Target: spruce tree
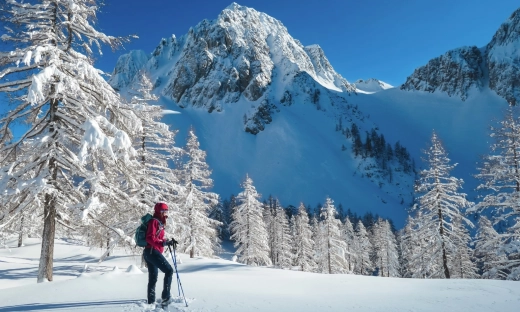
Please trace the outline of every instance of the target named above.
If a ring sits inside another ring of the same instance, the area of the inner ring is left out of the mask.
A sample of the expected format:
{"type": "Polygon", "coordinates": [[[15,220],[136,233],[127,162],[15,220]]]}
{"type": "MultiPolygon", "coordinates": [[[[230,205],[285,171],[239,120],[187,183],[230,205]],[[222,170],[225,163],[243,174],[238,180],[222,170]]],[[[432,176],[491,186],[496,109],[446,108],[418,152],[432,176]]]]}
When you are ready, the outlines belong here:
{"type": "Polygon", "coordinates": [[[290,268],[292,263],[293,256],[292,251],[292,245],[291,247],[292,238],[288,219],[283,207],[280,205],[278,200],[276,200],[274,222],[274,228],[275,228],[273,241],[274,241],[273,247],[274,249],[274,258],[273,265],[282,268],[290,268]]]}
{"type": "Polygon", "coordinates": [[[345,253],[346,245],[341,234],[341,222],[337,219],[335,217],[337,213],[332,199],[326,198],[325,204],[321,209],[320,216],[321,220],[319,223],[316,243],[317,255],[317,261],[318,271],[322,273],[334,274],[339,273],[346,273],[347,267],[345,259],[345,253]]]}
{"type": "Polygon", "coordinates": [[[316,265],[314,261],[313,255],[314,249],[314,242],[312,238],[312,230],[306,208],[301,202],[297,214],[294,219],[294,238],[295,252],[294,261],[295,265],[299,267],[302,271],[306,271],[311,272],[315,270],[316,265]]]}
{"type": "Polygon", "coordinates": [[[232,214],[231,230],[232,234],[231,239],[235,241],[234,246],[238,248],[235,253],[238,257],[238,261],[249,265],[258,266],[266,265],[268,266],[272,264],[269,254],[268,235],[262,212],[263,208],[259,200],[260,196],[254,187],[252,179],[247,176],[242,185],[243,191],[236,196],[237,203],[232,214]]]}
{"type": "Polygon", "coordinates": [[[398,277],[400,268],[399,267],[397,244],[395,236],[391,229],[389,222],[380,218],[378,220],[372,229],[372,242],[374,250],[374,263],[377,268],[379,268],[378,272],[379,276],[394,277],[398,277]]]}
{"type": "Polygon", "coordinates": [[[373,262],[371,260],[370,256],[373,247],[370,241],[368,232],[367,231],[361,220],[359,220],[357,226],[356,236],[357,246],[357,252],[355,272],[356,274],[367,275],[371,275],[374,270],[373,262]]]}
{"type": "Polygon", "coordinates": [[[345,259],[347,264],[347,268],[349,273],[353,272],[354,268],[355,261],[357,253],[356,246],[356,237],[354,229],[349,217],[346,217],[343,226],[343,238],[346,244],[346,250],[345,259]]]}
{"type": "Polygon", "coordinates": [[[190,254],[190,259],[196,255],[203,256],[213,256],[215,251],[219,248],[220,243],[218,239],[217,227],[221,224],[208,216],[212,210],[218,203],[218,195],[209,191],[213,185],[213,181],[210,177],[211,171],[205,160],[206,152],[200,149],[200,144],[193,128],[191,128],[188,133],[187,143],[184,151],[186,160],[179,172],[183,191],[180,207],[179,218],[176,229],[180,239],[179,250],[190,254]]]}

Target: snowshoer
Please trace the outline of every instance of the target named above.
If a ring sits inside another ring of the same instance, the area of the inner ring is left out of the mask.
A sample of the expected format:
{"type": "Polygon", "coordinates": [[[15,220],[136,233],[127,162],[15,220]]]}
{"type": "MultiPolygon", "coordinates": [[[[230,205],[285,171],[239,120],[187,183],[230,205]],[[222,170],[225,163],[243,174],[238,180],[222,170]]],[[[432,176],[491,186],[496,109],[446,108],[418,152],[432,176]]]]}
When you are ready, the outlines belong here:
{"type": "Polygon", "coordinates": [[[164,226],[166,223],[168,208],[167,204],[162,202],[155,203],[153,219],[148,222],[146,237],[147,244],[143,252],[143,256],[148,268],[148,281],[147,294],[148,304],[155,303],[155,288],[158,277],[158,270],[161,270],[165,275],[163,289],[161,296],[161,305],[165,306],[169,304],[171,300],[170,290],[171,286],[172,278],[174,271],[172,267],[163,255],[164,247],[167,246],[172,246],[175,250],[177,243],[176,239],[166,240],[164,238],[164,226]]]}

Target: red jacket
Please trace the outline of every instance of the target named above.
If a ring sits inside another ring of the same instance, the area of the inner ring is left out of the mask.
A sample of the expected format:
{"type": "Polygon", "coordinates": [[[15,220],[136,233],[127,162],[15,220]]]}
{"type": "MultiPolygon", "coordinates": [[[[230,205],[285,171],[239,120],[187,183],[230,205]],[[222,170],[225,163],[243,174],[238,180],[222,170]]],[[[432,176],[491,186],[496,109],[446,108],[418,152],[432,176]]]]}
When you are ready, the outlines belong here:
{"type": "Polygon", "coordinates": [[[164,225],[166,220],[159,221],[158,215],[154,214],[154,218],[149,221],[147,229],[146,238],[147,244],[145,248],[153,248],[163,254],[164,249],[163,245],[164,241],[164,225]]]}

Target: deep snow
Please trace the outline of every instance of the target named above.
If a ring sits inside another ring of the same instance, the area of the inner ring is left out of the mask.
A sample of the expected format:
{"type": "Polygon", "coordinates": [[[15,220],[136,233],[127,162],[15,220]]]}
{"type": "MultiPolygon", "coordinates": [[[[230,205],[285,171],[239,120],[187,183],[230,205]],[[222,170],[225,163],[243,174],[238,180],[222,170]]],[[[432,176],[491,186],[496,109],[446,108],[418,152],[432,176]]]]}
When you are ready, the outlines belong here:
{"type": "MultiPolygon", "coordinates": [[[[383,311],[387,312],[418,311],[444,311],[499,312],[517,311],[520,303],[520,282],[484,280],[431,280],[388,278],[347,275],[332,275],[309,273],[261,267],[251,267],[221,259],[193,258],[181,253],[182,264],[178,266],[181,281],[189,306],[185,307],[181,299],[170,306],[170,311],[322,311],[383,311]]],[[[15,311],[149,311],[150,307],[143,305],[146,293],[147,274],[136,272],[136,267],[131,267],[131,272],[126,272],[131,265],[139,266],[141,257],[128,255],[122,250],[118,250],[104,262],[97,264],[97,260],[104,251],[76,245],[73,240],[56,240],[55,253],[54,282],[36,284],[36,278],[40,246],[39,239],[26,239],[25,247],[15,248],[15,239],[8,242],[10,249],[0,249],[0,312],[15,311]],[[88,270],[83,272],[87,263],[88,270]]],[[[177,285],[174,277],[172,295],[177,296],[177,285]]],[[[160,272],[157,291],[161,291],[162,276],[160,272]]]]}

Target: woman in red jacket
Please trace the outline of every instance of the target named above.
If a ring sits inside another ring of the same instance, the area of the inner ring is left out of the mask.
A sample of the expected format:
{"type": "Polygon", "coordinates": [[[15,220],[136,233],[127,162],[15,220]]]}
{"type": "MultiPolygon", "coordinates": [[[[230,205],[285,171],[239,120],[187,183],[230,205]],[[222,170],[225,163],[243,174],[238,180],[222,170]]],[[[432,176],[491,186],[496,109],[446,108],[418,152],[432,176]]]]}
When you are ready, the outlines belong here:
{"type": "Polygon", "coordinates": [[[177,243],[174,239],[168,240],[164,240],[164,227],[167,219],[168,207],[166,203],[160,202],[155,205],[153,218],[148,223],[146,238],[147,244],[143,252],[143,255],[147,265],[149,277],[147,290],[148,304],[155,303],[155,288],[158,276],[158,270],[161,270],[165,275],[164,280],[163,291],[161,295],[162,300],[161,305],[167,305],[171,299],[170,291],[173,273],[174,272],[172,267],[163,255],[164,247],[167,246],[171,246],[175,249],[177,243]]]}

